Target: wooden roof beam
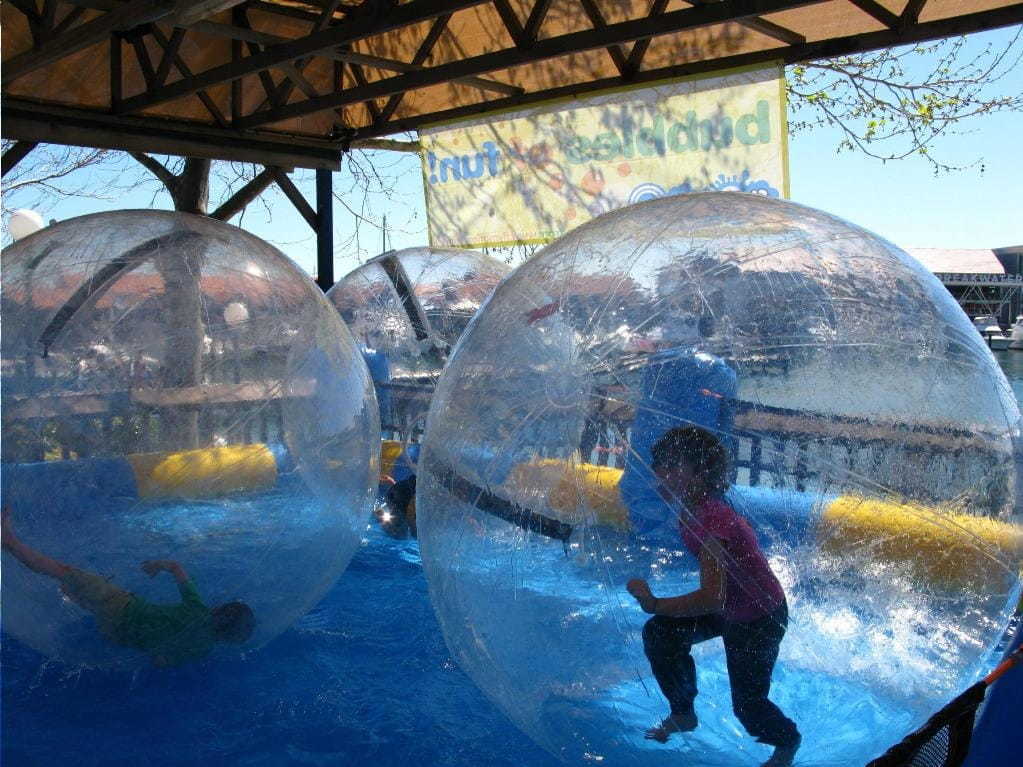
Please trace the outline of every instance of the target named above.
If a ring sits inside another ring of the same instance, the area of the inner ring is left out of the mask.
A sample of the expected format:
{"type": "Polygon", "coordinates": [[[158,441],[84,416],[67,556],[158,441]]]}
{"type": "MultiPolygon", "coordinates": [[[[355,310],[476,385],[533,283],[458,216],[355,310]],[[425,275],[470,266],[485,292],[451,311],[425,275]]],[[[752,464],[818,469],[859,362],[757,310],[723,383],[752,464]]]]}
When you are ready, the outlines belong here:
{"type": "Polygon", "coordinates": [[[71,5],[87,9],[108,11],[119,8],[124,4],[124,0],[61,0],[64,2],[71,5]]]}
{"type": "Polygon", "coordinates": [[[506,29],[517,47],[527,47],[528,43],[524,35],[523,28],[514,10],[512,9],[507,0],[492,0],[494,7],[501,19],[506,29]]]}
{"type": "Polygon", "coordinates": [[[161,62],[155,74],[155,81],[158,86],[164,84],[170,73],[171,66],[178,57],[178,52],[185,33],[184,29],[179,27],[175,27],[172,32],[170,39],[165,47],[161,45],[164,50],[161,62]]]}
{"type": "MultiPolygon", "coordinates": [[[[297,7],[286,5],[280,5],[273,3],[257,0],[254,2],[250,2],[247,7],[251,10],[274,15],[283,16],[313,23],[319,17],[319,13],[305,10],[297,7]]],[[[344,12],[349,12],[352,7],[346,6],[344,12]]]]}
{"type": "Polygon", "coordinates": [[[149,56],[148,51],[143,39],[143,33],[137,29],[132,31],[130,35],[124,37],[132,46],[141,72],[148,88],[156,88],[156,73],[149,56]]]}
{"type": "MultiPolygon", "coordinates": [[[[633,70],[631,70],[625,53],[620,45],[611,45],[605,49],[622,77],[627,78],[633,70]]],[[[594,29],[603,29],[607,27],[606,21],[594,0],[579,0],[594,29]]]]}
{"type": "Polygon", "coordinates": [[[44,0],[43,5],[43,10],[41,16],[44,26],[47,32],[54,29],[55,25],[56,15],[58,0],[44,0]]]}
{"type": "Polygon", "coordinates": [[[25,18],[28,24],[33,43],[37,46],[42,43],[45,36],[42,17],[38,11],[35,0],[8,0],[8,2],[18,10],[25,18]]]}
{"type": "Polygon", "coordinates": [[[7,0],[16,8],[32,23],[37,23],[41,22],[41,17],[35,0],[7,0]]]}
{"type": "MultiPolygon", "coordinates": [[[[259,31],[246,29],[216,22],[202,21],[191,28],[206,34],[269,45],[273,45],[288,42],[292,38],[285,38],[259,31]]],[[[358,64],[380,70],[404,73],[420,70],[423,66],[382,57],[347,51],[337,51],[327,52],[326,57],[343,63],[358,64]]],[[[524,92],[523,88],[494,80],[476,77],[465,77],[453,81],[479,90],[496,92],[505,95],[517,95],[524,92]]]]}
{"type": "Polygon", "coordinates": [[[761,18],[751,18],[740,23],[752,30],[773,38],[788,45],[803,45],[806,41],[806,37],[782,26],[761,18]]]}
{"type": "Polygon", "coordinates": [[[39,142],[226,160],[289,167],[322,168],[336,170],[340,169],[341,147],[339,142],[278,133],[258,133],[241,136],[238,132],[197,123],[158,117],[114,116],[101,111],[68,108],[5,97],[2,101],[3,118],[0,127],[5,138],[39,142]]]}
{"type": "MultiPolygon", "coordinates": [[[[216,103],[204,89],[195,93],[216,123],[222,127],[226,127],[228,123],[216,103]]],[[[187,78],[192,76],[191,70],[178,52],[173,51],[173,64],[183,78],[187,78]]],[[[157,26],[151,26],[151,33],[158,44],[166,53],[169,49],[170,42],[157,26]]]]}
{"type": "Polygon", "coordinates": [[[174,26],[188,27],[206,17],[229,9],[248,1],[246,0],[188,0],[187,6],[180,9],[175,15],[173,20],[174,26]]]}
{"type": "MultiPolygon", "coordinates": [[[[190,27],[201,19],[232,8],[247,2],[249,0],[175,0],[176,9],[172,19],[165,20],[175,26],[190,27]]],[[[129,0],[59,0],[59,2],[85,9],[108,11],[123,8],[129,0]]]]}
{"type": "MultiPolygon", "coordinates": [[[[351,52],[339,52],[331,55],[334,59],[347,63],[355,63],[374,68],[383,70],[403,73],[421,71],[424,67],[375,56],[351,52]]],[[[500,93],[506,95],[516,95],[524,92],[523,88],[495,80],[478,77],[453,78],[452,82],[456,82],[479,90],[500,93]]]]}
{"type": "Polygon", "coordinates": [[[348,145],[348,149],[353,149],[387,151],[393,151],[409,153],[419,153],[423,150],[420,141],[406,141],[383,138],[366,138],[352,141],[348,145]]]}
{"type": "Polygon", "coordinates": [[[297,65],[288,62],[278,66],[289,79],[289,81],[305,93],[306,96],[311,98],[319,95],[315,88],[304,75],[297,65]]]}
{"type": "Polygon", "coordinates": [[[80,7],[72,7],[68,12],[54,28],[53,35],[60,35],[67,31],[70,27],[82,17],[87,9],[80,7]]]}
{"type": "MultiPolygon", "coordinates": [[[[413,67],[420,68],[427,59],[446,28],[451,16],[446,14],[436,19],[414,55],[411,63],[413,67]]],[[[374,109],[369,109],[374,123],[387,122],[396,110],[405,94],[400,93],[390,96],[383,109],[373,115],[374,109]]],[[[367,107],[372,104],[376,103],[368,100],[367,107]]],[[[366,85],[361,81],[359,85],[366,85]]]]}
{"type": "MultiPolygon", "coordinates": [[[[360,65],[353,63],[349,65],[354,79],[357,85],[361,87],[368,85],[368,81],[365,76],[360,65]]],[[[364,103],[372,122],[381,122],[381,111],[374,100],[368,100],[364,103]]]]}
{"type": "MultiPolygon", "coordinates": [[[[641,68],[643,59],[650,45],[650,38],[646,38],[637,41],[634,43],[627,62],[628,70],[632,76],[639,72],[641,68]]],[[[655,0],[648,15],[652,18],[660,15],[665,11],[668,0],[655,0]]]]}
{"type": "MultiPolygon", "coordinates": [[[[245,101],[245,94],[242,80],[231,81],[229,102],[232,122],[244,115],[245,101]]],[[[232,39],[230,43],[231,47],[231,60],[235,62],[241,61],[244,55],[244,45],[242,40],[232,39]]],[[[231,10],[231,19],[234,24],[243,23],[247,20],[244,8],[237,6],[231,10]]]]}
{"type": "Polygon", "coordinates": [[[175,9],[175,0],[133,0],[128,3],[95,19],[73,28],[58,36],[52,38],[39,47],[19,54],[4,62],[0,81],[5,88],[19,78],[105,40],[114,32],[128,30],[141,25],[162,19],[172,14],[175,9]]]}
{"type": "MultiPolygon", "coordinates": [[[[908,44],[1003,27],[1023,23],[1023,2],[1016,5],[988,10],[962,16],[919,23],[900,31],[888,30],[814,42],[782,49],[771,49],[717,59],[700,61],[640,72],[631,84],[681,77],[732,68],[781,61],[789,64],[846,55],[898,45],[908,44]]],[[[461,119],[503,109],[520,108],[567,97],[576,97],[629,84],[620,77],[610,77],[581,84],[577,83],[511,97],[418,115],[414,118],[394,120],[386,124],[367,126],[353,130],[352,145],[375,138],[418,129],[422,125],[461,119]]]]}
{"type": "Polygon", "coordinates": [[[531,11],[523,30],[524,37],[531,43],[537,39],[540,27],[541,27],[551,4],[552,0],[536,0],[531,11]]]}
{"type": "Polygon", "coordinates": [[[890,29],[898,29],[901,24],[900,17],[887,9],[874,0],[847,0],[851,3],[890,29]]]}
{"type": "Polygon", "coordinates": [[[903,26],[918,23],[920,13],[928,0],[909,0],[900,17],[900,21],[903,26]]]}
{"type": "MultiPolygon", "coordinates": [[[[315,97],[315,91],[305,78],[302,73],[306,66],[312,61],[312,57],[284,63],[280,66],[288,77],[279,87],[276,94],[276,101],[282,104],[287,102],[293,89],[296,85],[305,92],[307,97],[315,97]]],[[[318,32],[325,28],[332,20],[335,12],[340,4],[340,0],[327,0],[318,18],[313,23],[310,33],[318,32]]],[[[243,13],[242,18],[246,19],[243,13]]]]}
{"type": "MultiPolygon", "coordinates": [[[[576,32],[542,40],[527,50],[514,48],[486,54],[375,82],[367,86],[283,106],[277,109],[252,114],[236,122],[237,127],[249,128],[307,115],[345,105],[448,82],[456,77],[472,76],[533,62],[636,40],[668,34],[686,29],[694,29],[786,9],[815,4],[824,0],[723,0],[722,2],[665,13],[654,18],[648,17],[621,22],[598,29],[576,32]]],[[[782,53],[775,51],[776,58],[782,53]]]]}
{"type": "MultiPolygon", "coordinates": [[[[271,108],[276,107],[285,102],[279,97],[278,87],[269,70],[264,69],[257,73],[265,95],[265,100],[258,105],[257,112],[269,104],[271,108]]],[[[245,7],[238,7],[232,15],[233,22],[244,29],[251,29],[245,7]]],[[[250,55],[258,55],[263,49],[258,44],[250,40],[245,40],[250,55]]],[[[235,81],[231,81],[233,87],[235,81]]]]}
{"type": "Polygon", "coordinates": [[[270,47],[259,54],[249,56],[239,61],[216,66],[192,77],[121,102],[121,113],[143,110],[192,94],[199,90],[237,79],[286,62],[312,55],[322,55],[326,51],[378,34],[422,22],[462,9],[482,4],[486,0],[414,0],[410,3],[392,8],[387,14],[380,17],[368,15],[351,16],[341,23],[302,38],[270,47]]]}
{"type": "MultiPolygon", "coordinates": [[[[775,39],[788,45],[800,45],[806,42],[805,37],[789,29],[759,17],[753,17],[737,22],[742,26],[775,39]]],[[[693,5],[702,5],[716,0],[685,0],[693,5]]],[[[665,4],[665,0],[656,0],[665,4]]]]}

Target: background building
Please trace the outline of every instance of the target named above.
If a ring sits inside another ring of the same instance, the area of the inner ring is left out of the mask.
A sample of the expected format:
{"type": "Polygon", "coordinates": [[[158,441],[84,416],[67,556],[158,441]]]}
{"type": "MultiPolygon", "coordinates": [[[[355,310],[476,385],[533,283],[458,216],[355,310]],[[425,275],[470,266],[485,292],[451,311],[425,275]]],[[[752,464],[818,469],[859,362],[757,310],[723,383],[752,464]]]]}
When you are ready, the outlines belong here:
{"type": "Polygon", "coordinates": [[[971,318],[986,315],[994,315],[1003,327],[1009,327],[1017,315],[1023,313],[1023,245],[993,249],[962,249],[908,248],[908,252],[938,277],[971,318]]]}

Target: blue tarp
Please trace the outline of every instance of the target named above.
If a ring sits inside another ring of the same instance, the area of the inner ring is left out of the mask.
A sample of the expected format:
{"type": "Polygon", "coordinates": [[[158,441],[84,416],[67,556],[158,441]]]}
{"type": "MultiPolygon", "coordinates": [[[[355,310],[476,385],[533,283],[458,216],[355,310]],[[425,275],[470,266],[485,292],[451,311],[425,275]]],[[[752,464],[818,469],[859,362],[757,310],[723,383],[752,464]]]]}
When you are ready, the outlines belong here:
{"type": "MultiPolygon", "coordinates": [[[[963,767],[1015,767],[1023,762],[1023,664],[1018,664],[992,685],[985,700],[974,733],[969,754],[963,767]]],[[[1023,621],[1018,621],[1015,628],[1015,634],[1007,653],[1020,646],[1023,641],[1023,621]]]]}

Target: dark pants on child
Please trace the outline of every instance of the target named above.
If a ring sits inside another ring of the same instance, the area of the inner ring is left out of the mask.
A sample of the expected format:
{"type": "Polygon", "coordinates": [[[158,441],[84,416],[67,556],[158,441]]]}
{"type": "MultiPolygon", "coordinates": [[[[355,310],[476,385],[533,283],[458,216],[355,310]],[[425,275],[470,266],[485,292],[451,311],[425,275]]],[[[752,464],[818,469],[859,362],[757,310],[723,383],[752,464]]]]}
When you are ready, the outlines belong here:
{"type": "Polygon", "coordinates": [[[721,636],[724,643],[734,713],[747,731],[761,742],[776,746],[789,746],[799,738],[798,727],[768,698],[772,673],[778,654],[779,646],[787,627],[787,605],[784,603],[769,615],[746,623],[728,622],[719,613],[691,617],[654,616],[646,624],[643,631],[644,648],[655,677],[674,714],[693,715],[693,702],[697,692],[695,664],[690,653],[692,645],[721,636]]]}

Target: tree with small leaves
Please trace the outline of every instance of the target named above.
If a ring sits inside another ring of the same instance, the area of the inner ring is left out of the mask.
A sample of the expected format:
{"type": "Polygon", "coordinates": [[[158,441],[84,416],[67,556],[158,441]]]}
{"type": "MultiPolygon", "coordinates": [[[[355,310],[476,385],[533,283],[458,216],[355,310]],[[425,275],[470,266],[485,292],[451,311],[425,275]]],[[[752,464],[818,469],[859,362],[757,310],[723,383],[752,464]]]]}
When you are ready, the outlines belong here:
{"type": "Polygon", "coordinates": [[[957,163],[942,159],[937,147],[941,139],[968,130],[973,118],[1000,112],[1023,111],[1023,93],[999,88],[1023,60],[1023,27],[1017,27],[1005,43],[990,43],[978,51],[964,37],[944,39],[931,43],[876,51],[795,65],[787,68],[786,75],[790,114],[789,128],[794,134],[830,126],[841,132],[838,151],[856,151],[885,162],[921,155],[937,173],[955,171],[976,166],[983,168],[983,158],[978,156],[957,163]]]}

